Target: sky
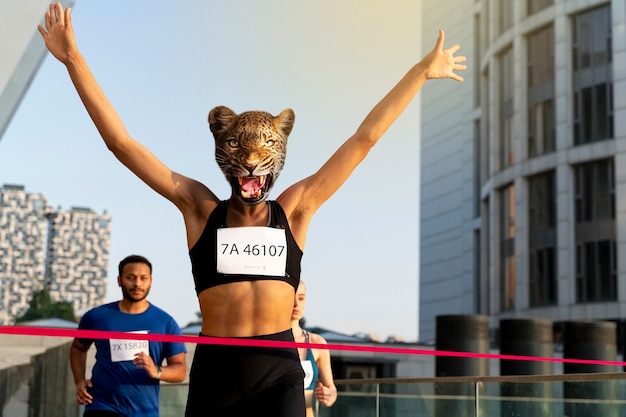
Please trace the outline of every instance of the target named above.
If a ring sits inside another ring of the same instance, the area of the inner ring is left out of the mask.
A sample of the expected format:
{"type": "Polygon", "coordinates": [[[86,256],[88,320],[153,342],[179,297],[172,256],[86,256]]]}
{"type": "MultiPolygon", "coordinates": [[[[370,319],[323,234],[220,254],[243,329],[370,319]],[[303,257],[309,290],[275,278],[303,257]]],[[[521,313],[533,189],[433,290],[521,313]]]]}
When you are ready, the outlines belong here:
{"type": "MultiPolygon", "coordinates": [[[[293,183],[315,172],[356,129],[369,111],[421,57],[420,0],[330,0],[302,1],[280,0],[183,1],[135,0],[128,2],[77,0],[71,14],[79,49],[131,134],[173,170],[202,182],[224,200],[231,192],[214,159],[213,139],[206,120],[210,108],[224,104],[235,111],[264,110],[276,115],[285,108],[294,109],[297,121],[289,138],[286,164],[269,197],[274,198],[293,183]]],[[[419,94],[338,192],[312,217],[302,263],[302,278],[307,286],[306,326],[318,326],[344,333],[370,333],[384,339],[392,335],[414,342],[418,336],[419,94]]],[[[89,207],[99,213],[106,211],[112,218],[107,302],[122,298],[116,280],[119,259],[136,252],[153,261],[153,286],[148,300],[170,313],[182,327],[197,319],[198,310],[182,218],[174,205],[157,194],[121,165],[105,147],[76,94],[63,65],[48,54],[0,142],[0,184],[23,184],[28,192],[45,194],[50,205],[68,210],[73,206],[89,207]]]]}

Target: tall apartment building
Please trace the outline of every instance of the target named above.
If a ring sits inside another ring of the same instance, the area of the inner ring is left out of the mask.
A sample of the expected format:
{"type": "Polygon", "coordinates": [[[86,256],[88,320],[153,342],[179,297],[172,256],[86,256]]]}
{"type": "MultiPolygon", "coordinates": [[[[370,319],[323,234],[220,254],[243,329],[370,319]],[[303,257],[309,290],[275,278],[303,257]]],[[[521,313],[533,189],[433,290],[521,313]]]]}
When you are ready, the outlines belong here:
{"type": "Polygon", "coordinates": [[[49,291],[52,299],[68,301],[72,303],[75,312],[81,312],[101,304],[106,298],[107,277],[109,256],[111,217],[106,214],[97,214],[88,208],[74,207],[69,211],[48,213],[47,259],[45,273],[45,284],[49,291]]]}
{"type": "Polygon", "coordinates": [[[424,51],[433,47],[438,28],[446,29],[446,45],[458,42],[469,61],[463,85],[447,82],[428,83],[422,91],[422,138],[420,246],[420,341],[435,338],[435,316],[445,314],[488,314],[494,328],[502,317],[542,317],[558,322],[583,319],[620,320],[626,315],[626,3],[622,0],[479,0],[460,2],[453,0],[423,1],[424,51]]]}
{"type": "Polygon", "coordinates": [[[0,190],[0,324],[4,325],[11,324],[13,320],[28,308],[33,291],[40,288],[43,284],[47,222],[46,218],[47,200],[42,194],[26,193],[23,186],[5,185],[0,190]]]}
{"type": "Polygon", "coordinates": [[[97,214],[88,209],[74,207],[69,211],[54,210],[47,203],[46,197],[41,194],[29,193],[21,185],[4,185],[0,190],[0,324],[9,325],[28,309],[33,291],[48,288],[53,301],[70,301],[77,312],[91,308],[105,301],[109,254],[111,217],[106,214],[97,214]]]}

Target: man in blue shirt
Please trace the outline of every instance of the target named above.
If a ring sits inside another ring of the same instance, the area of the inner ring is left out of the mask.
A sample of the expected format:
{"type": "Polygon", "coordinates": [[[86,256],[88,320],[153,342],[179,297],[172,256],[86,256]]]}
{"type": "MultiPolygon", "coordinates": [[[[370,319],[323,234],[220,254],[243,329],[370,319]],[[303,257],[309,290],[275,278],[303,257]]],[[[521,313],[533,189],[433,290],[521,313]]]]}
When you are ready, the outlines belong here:
{"type": "MultiPolygon", "coordinates": [[[[84,417],[124,416],[143,417],[159,417],[159,394],[160,380],[171,382],[182,382],[186,376],[186,349],[183,343],[158,342],[143,340],[117,339],[91,339],[75,338],[70,349],[70,363],[76,386],[78,403],[86,405],[84,417]],[[92,370],[92,376],[89,380],[85,377],[87,352],[92,343],[96,345],[96,362],[92,370]],[[161,366],[164,359],[168,366],[161,366]]],[[[78,329],[121,332],[181,335],[181,329],[169,314],[148,302],[147,298],[152,282],[152,265],[144,256],[130,255],[120,262],[118,280],[123,296],[121,300],[103,305],[90,310],[81,319],[78,329]]]]}

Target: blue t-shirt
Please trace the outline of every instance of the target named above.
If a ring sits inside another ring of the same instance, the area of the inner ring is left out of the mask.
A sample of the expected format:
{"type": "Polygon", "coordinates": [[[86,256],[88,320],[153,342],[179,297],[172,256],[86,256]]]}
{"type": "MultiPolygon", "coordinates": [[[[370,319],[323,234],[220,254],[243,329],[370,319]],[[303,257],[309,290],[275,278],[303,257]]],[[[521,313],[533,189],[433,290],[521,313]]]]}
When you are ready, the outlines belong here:
{"type": "MultiPolygon", "coordinates": [[[[157,365],[161,365],[166,358],[186,351],[184,343],[158,342],[144,340],[82,339],[78,338],[79,343],[89,346],[94,343],[96,347],[96,362],[92,370],[92,387],[87,390],[93,397],[93,403],[86,406],[86,410],[110,410],[125,416],[148,417],[159,417],[159,380],[152,378],[142,369],[137,369],[132,360],[134,353],[148,347],[150,356],[157,365]]],[[[81,319],[78,328],[82,330],[94,330],[178,335],[183,334],[174,319],[164,311],[151,304],[146,311],[140,314],[130,314],[120,311],[117,301],[90,310],[81,319]]]]}

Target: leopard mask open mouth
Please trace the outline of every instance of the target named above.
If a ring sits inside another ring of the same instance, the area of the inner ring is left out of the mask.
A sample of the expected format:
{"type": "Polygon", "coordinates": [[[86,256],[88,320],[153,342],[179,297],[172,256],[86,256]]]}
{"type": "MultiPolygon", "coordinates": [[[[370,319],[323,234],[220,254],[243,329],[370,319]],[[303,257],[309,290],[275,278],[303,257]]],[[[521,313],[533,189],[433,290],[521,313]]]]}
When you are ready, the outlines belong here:
{"type": "Polygon", "coordinates": [[[238,177],[231,177],[230,183],[233,190],[233,194],[238,196],[245,204],[255,204],[265,199],[271,186],[273,177],[271,173],[266,175],[238,177]]]}

